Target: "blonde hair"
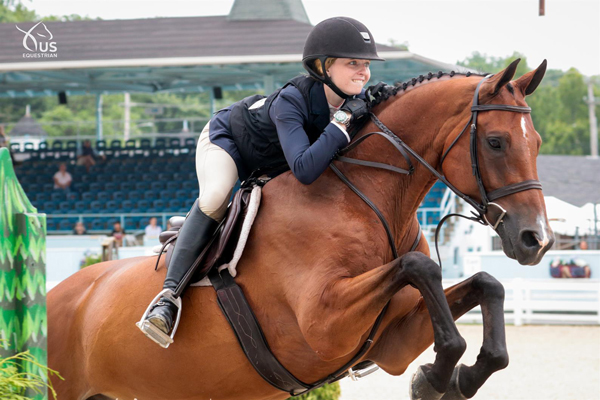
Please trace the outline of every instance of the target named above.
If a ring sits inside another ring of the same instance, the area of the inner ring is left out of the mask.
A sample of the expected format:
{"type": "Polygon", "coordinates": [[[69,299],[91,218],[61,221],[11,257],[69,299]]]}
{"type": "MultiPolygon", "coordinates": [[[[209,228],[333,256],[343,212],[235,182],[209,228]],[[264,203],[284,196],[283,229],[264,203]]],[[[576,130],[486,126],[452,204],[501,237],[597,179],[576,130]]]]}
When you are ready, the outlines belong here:
{"type": "MultiPolygon", "coordinates": [[[[314,69],[319,75],[324,76],[324,72],[322,66],[321,60],[317,58],[314,62],[314,69]]],[[[328,70],[331,66],[336,60],[338,58],[327,58],[325,62],[325,70],[328,70]]]]}

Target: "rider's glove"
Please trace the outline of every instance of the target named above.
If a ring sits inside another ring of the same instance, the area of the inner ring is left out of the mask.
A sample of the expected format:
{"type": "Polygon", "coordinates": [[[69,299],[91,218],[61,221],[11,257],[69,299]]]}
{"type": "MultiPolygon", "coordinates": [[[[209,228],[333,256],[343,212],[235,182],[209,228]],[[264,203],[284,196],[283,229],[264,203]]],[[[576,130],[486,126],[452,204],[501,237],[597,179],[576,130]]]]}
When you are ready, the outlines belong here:
{"type": "Polygon", "coordinates": [[[342,111],[346,111],[350,112],[351,116],[350,122],[352,123],[366,115],[369,112],[367,104],[364,100],[358,98],[352,99],[347,101],[341,108],[342,111]]]}

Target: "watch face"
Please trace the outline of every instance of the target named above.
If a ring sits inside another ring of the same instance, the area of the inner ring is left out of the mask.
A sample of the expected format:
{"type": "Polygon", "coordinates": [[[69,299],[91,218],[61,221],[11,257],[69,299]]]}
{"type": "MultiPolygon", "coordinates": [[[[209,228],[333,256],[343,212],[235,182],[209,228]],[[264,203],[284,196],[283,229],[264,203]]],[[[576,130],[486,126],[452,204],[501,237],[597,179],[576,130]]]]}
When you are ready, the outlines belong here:
{"type": "Polygon", "coordinates": [[[347,122],[348,118],[347,114],[343,111],[336,111],[336,112],[334,115],[335,120],[339,123],[345,124],[347,122]]]}

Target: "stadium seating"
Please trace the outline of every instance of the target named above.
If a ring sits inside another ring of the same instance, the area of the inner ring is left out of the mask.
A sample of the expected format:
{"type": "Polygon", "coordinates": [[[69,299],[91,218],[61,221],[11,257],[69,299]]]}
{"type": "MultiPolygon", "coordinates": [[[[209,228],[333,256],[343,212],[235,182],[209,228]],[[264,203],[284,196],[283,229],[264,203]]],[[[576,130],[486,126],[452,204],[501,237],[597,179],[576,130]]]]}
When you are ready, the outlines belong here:
{"type": "MultiPolygon", "coordinates": [[[[42,212],[48,214],[47,223],[48,232],[72,230],[77,218],[82,218],[88,230],[108,233],[112,228],[113,217],[107,217],[107,213],[122,214],[128,232],[144,229],[150,217],[142,214],[154,213],[158,216],[185,215],[196,200],[199,193],[195,161],[195,139],[158,138],[153,142],[149,139],[121,141],[95,141],[95,150],[107,156],[106,160],[98,162],[87,174],[85,167],[76,165],[76,142],[55,140],[49,145],[43,141],[36,150],[32,145],[25,144],[22,153],[37,154],[14,168],[30,200],[42,212]],[[54,191],[52,177],[61,162],[66,162],[73,179],[70,192],[54,191]],[[53,214],[68,214],[74,216],[66,218],[52,218],[53,214]]],[[[423,216],[420,221],[428,225],[437,223],[440,218],[440,204],[446,190],[445,186],[438,182],[432,188],[421,205],[423,216]]]]}

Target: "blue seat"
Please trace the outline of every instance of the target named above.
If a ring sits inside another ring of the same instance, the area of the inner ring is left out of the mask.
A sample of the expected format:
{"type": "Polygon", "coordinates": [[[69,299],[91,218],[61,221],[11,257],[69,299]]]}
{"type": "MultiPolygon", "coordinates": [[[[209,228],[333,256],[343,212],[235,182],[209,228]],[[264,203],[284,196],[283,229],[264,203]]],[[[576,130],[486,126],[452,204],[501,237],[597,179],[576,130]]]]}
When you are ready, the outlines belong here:
{"type": "Polygon", "coordinates": [[[164,172],[160,172],[159,174],[158,172],[157,179],[160,181],[166,182],[172,179],[172,174],[170,173],[164,172]]]}
{"type": "Polygon", "coordinates": [[[173,172],[172,176],[174,181],[181,182],[182,182],[188,179],[187,173],[177,172],[173,172]]]}
{"type": "Polygon", "coordinates": [[[179,138],[170,138],[167,142],[167,147],[171,148],[172,149],[177,149],[181,147],[181,142],[179,138]]]}
{"type": "Polygon", "coordinates": [[[96,198],[95,193],[91,192],[85,192],[81,194],[81,199],[86,202],[90,202],[94,200],[96,198]]]}
{"type": "Polygon", "coordinates": [[[155,174],[147,173],[143,173],[141,177],[144,182],[146,182],[151,183],[151,182],[155,181],[156,177],[155,174]]]}
{"type": "Polygon", "coordinates": [[[74,191],[81,193],[86,192],[89,190],[89,183],[81,182],[77,182],[79,183],[73,183],[72,187],[74,191]]]}
{"type": "Polygon", "coordinates": [[[128,192],[134,190],[134,185],[132,182],[122,181],[119,185],[119,190],[123,191],[124,192],[128,192]]]}
{"type": "Polygon", "coordinates": [[[151,143],[150,139],[141,139],[139,148],[142,149],[147,150],[145,149],[150,149],[151,145],[151,143]]]}
{"type": "Polygon", "coordinates": [[[152,146],[156,149],[162,149],[166,148],[166,140],[163,138],[157,138],[155,141],[154,146],[152,146]]]}
{"type": "Polygon", "coordinates": [[[108,192],[102,191],[103,192],[98,192],[97,197],[96,195],[97,200],[105,202],[109,200],[110,199],[110,195],[108,192]]]}
{"type": "Polygon", "coordinates": [[[161,199],[157,199],[152,201],[152,208],[159,210],[164,209],[165,207],[165,201],[161,199]]]}
{"type": "Polygon", "coordinates": [[[99,152],[103,152],[105,151],[107,147],[106,142],[105,140],[97,140],[95,144],[96,150],[99,152]]]}
{"type": "Polygon", "coordinates": [[[138,228],[140,229],[144,229],[149,223],[150,218],[148,217],[143,217],[139,220],[138,224],[138,228]]]}
{"type": "Polygon", "coordinates": [[[68,140],[66,143],[66,149],[72,151],[77,151],[78,145],[77,146],[77,141],[73,140],[68,140]]]}
{"type": "Polygon", "coordinates": [[[49,193],[45,192],[38,192],[35,196],[35,201],[39,203],[50,201],[50,197],[49,193]]]}
{"type": "Polygon", "coordinates": [[[120,191],[114,191],[112,194],[112,199],[119,202],[125,200],[126,197],[124,192],[120,191]]]}
{"type": "Polygon", "coordinates": [[[157,198],[160,198],[168,202],[168,200],[174,198],[175,193],[171,191],[167,190],[162,190],[157,193],[158,194],[157,198]]]}
{"type": "Polygon", "coordinates": [[[175,192],[175,198],[180,200],[187,199],[188,197],[188,191],[186,190],[180,189],[175,192]]]}
{"type": "Polygon", "coordinates": [[[156,192],[155,192],[152,190],[147,190],[143,192],[143,199],[144,199],[152,201],[158,197],[156,192]]]}
{"type": "Polygon", "coordinates": [[[90,203],[90,211],[93,213],[99,212],[104,210],[104,205],[105,203],[101,201],[95,200],[90,203]]]}
{"type": "Polygon", "coordinates": [[[127,176],[126,181],[134,184],[144,179],[138,174],[127,174],[127,176]]]}
{"type": "Polygon", "coordinates": [[[63,142],[60,140],[54,140],[52,144],[51,149],[55,151],[56,150],[63,150],[63,142]]]}
{"type": "Polygon", "coordinates": [[[72,209],[71,205],[72,203],[68,201],[61,201],[59,204],[59,212],[62,213],[68,213],[72,209]]]}
{"type": "Polygon", "coordinates": [[[128,213],[134,208],[133,206],[133,202],[130,200],[124,200],[120,202],[120,208],[123,212],[128,213]]]}
{"type": "Polygon", "coordinates": [[[24,148],[24,152],[35,152],[34,145],[33,143],[29,142],[25,142],[23,148],[24,148]]]}
{"type": "Polygon", "coordinates": [[[112,140],[110,143],[110,149],[113,150],[120,150],[122,149],[122,145],[120,140],[112,140]]]}
{"type": "Polygon", "coordinates": [[[109,191],[113,192],[119,189],[117,183],[113,182],[106,182],[104,185],[104,189],[105,191],[109,191]]]}
{"type": "Polygon", "coordinates": [[[47,201],[43,203],[42,210],[43,212],[48,214],[57,213],[57,203],[53,201],[47,201]]]}
{"type": "Polygon", "coordinates": [[[165,185],[164,182],[153,181],[155,182],[151,182],[151,189],[155,191],[159,191],[165,189],[165,185]]]}
{"type": "Polygon", "coordinates": [[[43,189],[42,190],[42,185],[35,183],[30,183],[28,187],[28,193],[35,194],[39,194],[43,189]]]}
{"type": "Polygon", "coordinates": [[[62,191],[59,192],[57,191],[50,193],[50,200],[52,201],[59,202],[65,200],[65,193],[62,191]]]}
{"type": "Polygon", "coordinates": [[[166,189],[172,191],[176,191],[182,188],[180,183],[176,181],[170,181],[166,183],[166,189]]]}
{"type": "Polygon", "coordinates": [[[56,230],[56,220],[53,218],[47,218],[46,221],[47,231],[52,231],[56,230]]]}
{"type": "Polygon", "coordinates": [[[148,200],[139,200],[137,204],[137,208],[144,211],[141,212],[146,212],[146,210],[150,207],[149,203],[150,204],[148,200]]]}
{"type": "Polygon", "coordinates": [[[143,192],[136,190],[132,190],[134,191],[129,191],[128,195],[128,199],[133,201],[137,201],[141,199],[142,198],[142,194],[143,192]]]}
{"type": "Polygon", "coordinates": [[[184,143],[184,147],[186,147],[190,149],[195,149],[196,147],[196,142],[195,138],[186,138],[184,143]]]}
{"type": "Polygon", "coordinates": [[[136,148],[136,144],[135,139],[130,139],[125,142],[125,149],[132,150],[136,148]]]}
{"type": "Polygon", "coordinates": [[[91,184],[90,182],[89,189],[91,191],[96,191],[96,192],[104,190],[104,184],[97,182],[92,182],[91,184]]]}
{"type": "Polygon", "coordinates": [[[105,228],[105,222],[101,219],[93,219],[91,223],[91,229],[94,230],[104,230],[105,228]]]}
{"type": "Polygon", "coordinates": [[[194,200],[198,198],[199,196],[199,189],[195,189],[188,192],[189,194],[189,199],[194,199],[194,200]]]}
{"type": "Polygon", "coordinates": [[[88,203],[84,201],[76,201],[74,204],[74,210],[78,213],[83,213],[86,211],[88,203]]]}
{"type": "Polygon", "coordinates": [[[74,225],[69,219],[64,219],[60,221],[57,227],[58,230],[64,230],[62,231],[72,230],[74,225]]]}
{"type": "Polygon", "coordinates": [[[181,189],[188,190],[198,189],[198,182],[196,181],[187,180],[181,183],[181,189]]]}
{"type": "Polygon", "coordinates": [[[120,202],[114,201],[115,200],[110,200],[106,202],[105,206],[106,212],[110,213],[114,213],[119,211],[118,210],[120,209],[120,202]]]}
{"type": "Polygon", "coordinates": [[[169,211],[175,211],[179,210],[182,206],[182,204],[181,200],[175,199],[171,199],[170,201],[169,199],[168,205],[167,207],[169,211]]]}
{"type": "Polygon", "coordinates": [[[79,193],[74,191],[73,191],[66,193],[66,199],[69,201],[74,202],[78,200],[79,200],[79,193]]]}

